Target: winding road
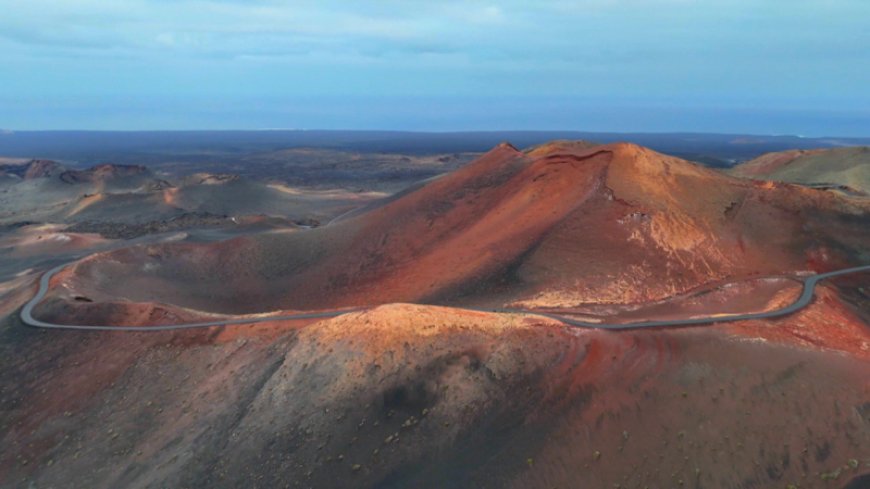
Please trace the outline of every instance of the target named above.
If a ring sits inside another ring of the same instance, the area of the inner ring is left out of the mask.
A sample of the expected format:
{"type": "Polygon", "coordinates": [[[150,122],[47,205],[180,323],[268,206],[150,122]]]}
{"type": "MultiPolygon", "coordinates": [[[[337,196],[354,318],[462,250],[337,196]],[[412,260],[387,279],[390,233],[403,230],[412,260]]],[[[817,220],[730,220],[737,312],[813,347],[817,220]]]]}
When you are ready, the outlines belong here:
{"type": "MultiPolygon", "coordinates": [[[[596,323],[579,320],[556,314],[532,310],[504,308],[471,308],[465,307],[460,309],[482,312],[535,315],[554,319],[572,327],[609,330],[626,330],[669,327],[697,326],[736,321],[773,318],[791,314],[807,306],[812,300],[816,285],[819,281],[843,275],[870,271],[870,265],[863,265],[804,277],[802,293],[793,303],[778,310],[754,313],[725,315],[697,318],[619,323],[596,323]]],[[[27,325],[38,328],[77,330],[116,331],[160,331],[250,324],[291,320],[329,318],[369,309],[369,307],[359,307],[312,313],[301,313],[277,316],[245,317],[192,323],[146,326],[77,325],[45,322],[33,317],[33,311],[46,295],[52,277],[71,263],[65,263],[49,270],[41,276],[36,294],[25,304],[20,313],[21,320],[27,325]]]]}

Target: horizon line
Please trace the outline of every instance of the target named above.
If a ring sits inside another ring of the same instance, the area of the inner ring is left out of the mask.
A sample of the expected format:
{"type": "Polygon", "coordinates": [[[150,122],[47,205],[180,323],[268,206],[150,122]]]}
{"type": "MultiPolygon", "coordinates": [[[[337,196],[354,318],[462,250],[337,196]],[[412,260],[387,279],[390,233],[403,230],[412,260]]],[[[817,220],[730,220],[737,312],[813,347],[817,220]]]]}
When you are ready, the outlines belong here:
{"type": "Polygon", "coordinates": [[[792,137],[802,139],[870,139],[870,134],[863,136],[843,136],[835,135],[813,136],[790,133],[732,132],[700,131],[610,131],[579,129],[478,129],[464,130],[460,129],[442,130],[365,129],[355,128],[334,129],[322,128],[237,128],[215,129],[194,128],[184,129],[86,129],[55,128],[43,129],[18,129],[0,128],[0,137],[23,133],[187,133],[197,132],[201,133],[238,132],[338,132],[419,134],[443,135],[456,134],[492,134],[515,133],[537,133],[541,134],[552,133],[605,134],[644,135],[699,135],[724,136],[792,137]]]}

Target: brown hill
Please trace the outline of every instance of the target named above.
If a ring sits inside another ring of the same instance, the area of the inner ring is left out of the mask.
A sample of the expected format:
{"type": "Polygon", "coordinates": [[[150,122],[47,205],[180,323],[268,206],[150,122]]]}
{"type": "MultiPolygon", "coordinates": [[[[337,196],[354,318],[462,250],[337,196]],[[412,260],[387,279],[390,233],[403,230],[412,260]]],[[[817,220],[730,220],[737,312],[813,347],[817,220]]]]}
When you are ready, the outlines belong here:
{"type": "Polygon", "coordinates": [[[733,168],[732,174],[739,176],[788,182],[825,187],[845,187],[841,189],[854,194],[870,195],[870,147],[849,147],[845,148],[810,150],[796,150],[766,154],[733,168]]]}
{"type": "Polygon", "coordinates": [[[145,166],[133,165],[101,164],[85,169],[69,169],[54,161],[35,159],[23,164],[0,164],[0,172],[17,175],[25,180],[57,177],[63,182],[71,184],[92,183],[106,183],[115,179],[138,176],[150,177],[151,173],[145,166]]]}
{"type": "Polygon", "coordinates": [[[82,170],[68,169],[54,162],[37,160],[26,164],[0,164],[0,174],[8,177],[0,180],[0,225],[26,221],[61,223],[91,222],[117,224],[137,224],[174,218],[192,212],[225,215],[229,217],[268,216],[315,224],[327,221],[358,206],[384,196],[373,192],[358,192],[336,189],[309,189],[291,188],[281,183],[263,182],[225,174],[198,174],[172,182],[160,178],[144,166],[105,164],[82,170]]]}
{"type": "Polygon", "coordinates": [[[7,175],[14,175],[26,180],[37,178],[46,178],[57,174],[65,170],[59,163],[49,160],[31,160],[27,162],[4,164],[0,164],[0,174],[7,175]]]}
{"type": "Polygon", "coordinates": [[[64,283],[96,301],[126,300],[164,303],[216,312],[245,313],[281,309],[312,309],[394,302],[453,303],[574,309],[587,304],[631,304],[666,298],[715,282],[776,273],[834,267],[866,256],[870,233],[867,207],[818,190],[735,179],[697,165],[629,144],[602,145],[594,148],[558,143],[524,153],[506,144],[495,148],[477,161],[373,210],[320,229],[297,233],[266,234],[207,245],[171,244],[128,249],[84,260],[64,283]]]}
{"type": "MultiPolygon", "coordinates": [[[[569,328],[553,320],[525,314],[494,314],[433,306],[390,304],[324,321],[281,321],[250,326],[147,333],[44,332],[25,328],[12,319],[0,323],[0,447],[0,485],[12,487],[421,487],[861,487],[869,467],[870,330],[866,328],[867,273],[822,284],[810,306],[786,318],[698,328],[608,332],[569,328]]],[[[36,315],[47,319],[139,325],[193,321],[206,315],[171,303],[211,310],[245,311],[405,300],[574,307],[580,304],[608,307],[672,296],[734,302],[761,281],[775,293],[764,307],[790,300],[797,288],[758,275],[834,267],[868,258],[867,204],[815,189],[733,178],[635,146],[611,145],[589,148],[557,142],[525,153],[503,144],[469,166],[332,225],[306,231],[271,233],[209,245],[182,244],[141,247],[96,255],[53,279],[53,295],[36,315]],[[691,292],[716,280],[753,279],[711,292],[691,292]]],[[[31,296],[26,287],[4,295],[9,313],[31,296]]]]}
{"type": "Polygon", "coordinates": [[[133,165],[100,164],[84,170],[67,170],[60,175],[60,179],[67,183],[84,183],[107,182],[118,178],[139,176],[150,177],[151,173],[145,166],[133,165]]]}
{"type": "Polygon", "coordinates": [[[23,176],[24,179],[43,178],[51,176],[59,172],[62,168],[59,164],[53,161],[45,160],[33,160],[27,165],[27,169],[23,176]]]}
{"type": "MultiPolygon", "coordinates": [[[[735,341],[721,328],[614,333],[574,330],[540,318],[489,314],[407,305],[391,305],[298,328],[285,322],[276,326],[137,334],[39,333],[14,325],[1,325],[10,345],[0,358],[0,405],[4,413],[0,442],[0,484],[4,487],[210,487],[293,487],[394,488],[491,487],[548,489],[555,487],[786,487],[796,481],[803,487],[841,487],[867,470],[870,430],[866,417],[870,362],[845,355],[796,349],[760,341],[735,341]],[[833,473],[842,485],[826,483],[833,473]]],[[[806,314],[827,315],[828,301],[814,303],[806,314]]],[[[776,331],[786,320],[746,326],[776,331]]],[[[154,321],[144,310],[135,320],[154,321]]]]}
{"type": "Polygon", "coordinates": [[[138,204],[127,206],[138,211],[129,217],[135,220],[140,215],[149,217],[163,215],[165,210],[162,200],[162,190],[167,188],[167,182],[158,178],[149,170],[143,166],[105,164],[82,170],[69,169],[50,161],[35,160],[20,169],[24,171],[22,179],[5,181],[0,199],[0,222],[5,223],[28,221],[61,223],[86,218],[88,213],[96,217],[117,215],[122,206],[113,205],[113,200],[120,199],[125,203],[138,200],[138,204]]]}

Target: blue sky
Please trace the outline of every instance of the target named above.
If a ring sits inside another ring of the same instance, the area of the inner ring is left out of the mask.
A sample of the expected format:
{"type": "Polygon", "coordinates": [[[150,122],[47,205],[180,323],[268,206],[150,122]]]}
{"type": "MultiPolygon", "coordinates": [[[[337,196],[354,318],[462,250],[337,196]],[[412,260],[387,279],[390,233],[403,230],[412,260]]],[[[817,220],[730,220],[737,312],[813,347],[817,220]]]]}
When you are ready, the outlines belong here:
{"type": "Polygon", "coordinates": [[[0,0],[0,129],[234,129],[285,128],[446,130],[563,129],[610,131],[687,131],[870,136],[870,2],[863,0],[553,0],[521,1],[329,0],[281,2],[270,0],[0,0]]]}

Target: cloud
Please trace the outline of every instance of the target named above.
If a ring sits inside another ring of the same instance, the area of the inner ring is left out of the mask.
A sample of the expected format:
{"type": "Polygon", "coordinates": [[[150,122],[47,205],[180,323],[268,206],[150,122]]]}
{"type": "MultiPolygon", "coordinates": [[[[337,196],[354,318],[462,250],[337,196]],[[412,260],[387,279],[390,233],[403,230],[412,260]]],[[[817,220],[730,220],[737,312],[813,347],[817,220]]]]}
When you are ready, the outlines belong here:
{"type": "Polygon", "coordinates": [[[241,100],[284,93],[347,96],[386,96],[398,94],[515,97],[587,97],[613,104],[627,99],[690,105],[744,103],[785,106],[794,103],[866,108],[870,101],[866,87],[870,82],[870,31],[865,26],[870,10],[867,0],[766,0],[758,3],[741,0],[507,0],[111,0],[0,0],[0,47],[5,55],[0,84],[11,97],[57,95],[98,97],[107,92],[133,97],[204,94],[241,100]]]}
{"type": "Polygon", "coordinates": [[[436,52],[435,41],[449,45],[468,37],[486,38],[482,35],[468,36],[482,27],[502,24],[506,19],[505,8],[489,3],[463,2],[368,2],[340,2],[336,1],[279,3],[270,1],[248,2],[225,0],[190,0],[178,1],[130,0],[113,2],[34,0],[26,4],[16,1],[0,0],[0,9],[6,13],[0,18],[0,37],[23,46],[61,45],[67,48],[100,48],[111,49],[120,45],[138,46],[143,52],[151,48],[191,48],[199,45],[204,52],[236,50],[236,54],[246,54],[245,50],[258,41],[266,43],[277,39],[304,39],[341,49],[359,42],[378,42],[394,44],[388,50],[402,50],[401,44],[407,43],[409,53],[418,50],[415,46],[428,45],[436,52]],[[239,42],[243,37],[249,41],[249,46],[239,42]]]}
{"type": "Polygon", "coordinates": [[[562,58],[577,50],[607,50],[615,54],[652,49],[678,54],[686,47],[716,43],[749,44],[762,40],[761,46],[784,44],[807,47],[832,44],[846,32],[857,33],[850,43],[867,39],[866,30],[854,22],[870,11],[863,0],[842,0],[828,18],[831,26],[813,27],[821,10],[830,14],[833,1],[805,0],[799,9],[782,9],[783,0],[771,0],[754,5],[735,0],[590,0],[582,3],[559,0],[532,2],[393,0],[374,1],[298,0],[293,2],[224,0],[122,0],[110,2],[91,0],[71,2],[67,0],[0,0],[0,37],[23,48],[56,46],[61,57],[68,49],[99,50],[127,49],[142,56],[175,54],[212,56],[219,52],[228,57],[285,52],[295,54],[303,48],[313,52],[342,54],[357,53],[455,53],[461,51],[478,60],[486,53],[527,56],[527,60],[562,58]],[[772,29],[788,39],[766,36],[772,29]],[[808,42],[814,30],[831,36],[816,36],[808,42]],[[741,27],[761,22],[750,30],[741,27]]]}

